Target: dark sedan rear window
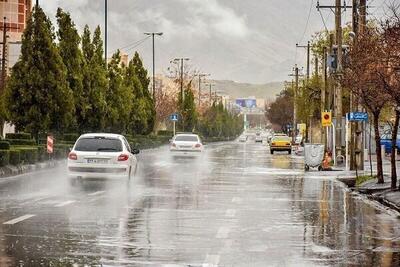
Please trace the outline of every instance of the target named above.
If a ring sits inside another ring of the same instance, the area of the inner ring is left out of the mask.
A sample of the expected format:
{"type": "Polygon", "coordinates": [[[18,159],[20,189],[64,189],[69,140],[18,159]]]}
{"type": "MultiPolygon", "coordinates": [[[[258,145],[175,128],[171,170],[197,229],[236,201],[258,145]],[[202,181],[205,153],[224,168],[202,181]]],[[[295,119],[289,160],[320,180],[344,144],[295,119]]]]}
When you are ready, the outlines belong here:
{"type": "Polygon", "coordinates": [[[83,138],[79,139],[75,147],[76,152],[77,151],[95,152],[119,152],[123,150],[122,147],[122,142],[118,139],[112,138],[97,137],[93,138],[83,138]]]}

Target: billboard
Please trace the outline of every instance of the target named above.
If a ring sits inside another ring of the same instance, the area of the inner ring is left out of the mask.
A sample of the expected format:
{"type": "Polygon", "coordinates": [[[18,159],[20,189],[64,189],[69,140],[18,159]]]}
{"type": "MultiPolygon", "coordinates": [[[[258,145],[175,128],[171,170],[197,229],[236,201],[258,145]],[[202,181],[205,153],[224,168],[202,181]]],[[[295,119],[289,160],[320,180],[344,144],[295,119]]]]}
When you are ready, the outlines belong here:
{"type": "Polygon", "coordinates": [[[246,99],[236,99],[235,103],[239,106],[245,108],[255,108],[257,107],[256,100],[257,99],[244,98],[246,99]]]}

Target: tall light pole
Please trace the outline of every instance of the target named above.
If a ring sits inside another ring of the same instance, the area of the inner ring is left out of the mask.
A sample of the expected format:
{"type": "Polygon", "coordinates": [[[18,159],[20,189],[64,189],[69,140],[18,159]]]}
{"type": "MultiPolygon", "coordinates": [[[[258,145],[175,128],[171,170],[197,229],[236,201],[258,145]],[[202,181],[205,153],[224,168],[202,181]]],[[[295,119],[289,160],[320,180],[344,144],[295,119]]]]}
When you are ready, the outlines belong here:
{"type": "Polygon", "coordinates": [[[107,59],[108,49],[107,44],[108,46],[108,21],[107,23],[108,17],[108,0],[105,0],[105,35],[104,39],[105,49],[104,54],[105,52],[105,62],[107,68],[107,59]]]}
{"type": "Polygon", "coordinates": [[[152,65],[153,63],[152,69],[153,73],[152,82],[152,89],[153,99],[154,103],[156,101],[155,90],[155,36],[161,36],[164,34],[161,32],[146,32],[145,35],[152,36],[152,48],[153,60],[152,65]]]}

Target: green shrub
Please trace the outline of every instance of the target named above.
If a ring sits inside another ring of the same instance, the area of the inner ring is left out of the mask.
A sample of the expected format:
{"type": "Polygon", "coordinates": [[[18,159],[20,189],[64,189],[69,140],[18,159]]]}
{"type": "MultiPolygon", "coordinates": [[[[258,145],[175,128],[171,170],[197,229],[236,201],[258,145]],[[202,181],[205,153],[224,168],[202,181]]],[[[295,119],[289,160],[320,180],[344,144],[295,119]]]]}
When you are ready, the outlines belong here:
{"type": "Polygon", "coordinates": [[[160,136],[173,136],[173,131],[165,130],[161,130],[156,133],[160,136]]]}
{"type": "Polygon", "coordinates": [[[63,134],[62,139],[62,141],[73,142],[74,142],[78,139],[80,135],[75,133],[66,133],[68,134],[63,134]]]}
{"type": "Polygon", "coordinates": [[[10,151],[8,150],[0,150],[0,167],[3,167],[9,164],[10,156],[10,151]]]}
{"type": "Polygon", "coordinates": [[[9,163],[12,165],[17,165],[21,164],[21,156],[20,156],[21,154],[19,150],[10,150],[9,157],[9,163]]]}
{"type": "Polygon", "coordinates": [[[26,140],[32,139],[31,134],[29,133],[7,133],[6,135],[6,139],[28,139],[26,140]]]}
{"type": "Polygon", "coordinates": [[[35,164],[38,160],[38,151],[37,147],[15,147],[15,150],[18,150],[20,153],[21,163],[26,164],[35,164]]]}
{"type": "Polygon", "coordinates": [[[6,141],[0,141],[0,150],[9,150],[10,148],[10,143],[6,141]]]}
{"type": "Polygon", "coordinates": [[[5,141],[9,142],[12,146],[16,145],[23,146],[35,146],[37,145],[35,140],[33,139],[5,139],[5,141]]]}

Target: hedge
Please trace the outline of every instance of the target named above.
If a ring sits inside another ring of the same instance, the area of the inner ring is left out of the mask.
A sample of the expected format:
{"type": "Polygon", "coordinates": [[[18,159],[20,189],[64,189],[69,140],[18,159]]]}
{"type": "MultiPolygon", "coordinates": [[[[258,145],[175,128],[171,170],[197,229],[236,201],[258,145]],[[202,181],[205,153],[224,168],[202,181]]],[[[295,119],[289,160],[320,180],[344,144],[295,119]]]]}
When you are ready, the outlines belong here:
{"type": "Polygon", "coordinates": [[[38,160],[38,151],[37,147],[19,147],[14,149],[17,150],[20,152],[21,163],[24,164],[35,164],[38,160]]]}
{"type": "Polygon", "coordinates": [[[29,133],[7,133],[6,135],[6,139],[28,139],[26,140],[32,139],[31,134],[29,133]]]}
{"type": "Polygon", "coordinates": [[[3,167],[9,164],[10,156],[10,151],[8,150],[0,150],[0,167],[3,167]]]}
{"type": "Polygon", "coordinates": [[[33,139],[5,139],[5,141],[9,142],[12,146],[16,145],[23,146],[35,146],[37,145],[35,140],[33,139]]]}
{"type": "Polygon", "coordinates": [[[6,141],[0,141],[0,150],[9,150],[10,148],[10,143],[6,141]]]}
{"type": "Polygon", "coordinates": [[[173,135],[173,131],[165,130],[161,130],[156,133],[160,136],[168,136],[172,137],[173,135]]]}
{"type": "Polygon", "coordinates": [[[9,163],[12,165],[17,165],[21,164],[21,154],[19,150],[15,150],[13,149],[9,151],[9,163]]]}
{"type": "Polygon", "coordinates": [[[67,134],[63,134],[62,137],[62,141],[70,142],[74,143],[79,137],[81,135],[73,133],[69,133],[67,134]]]}

